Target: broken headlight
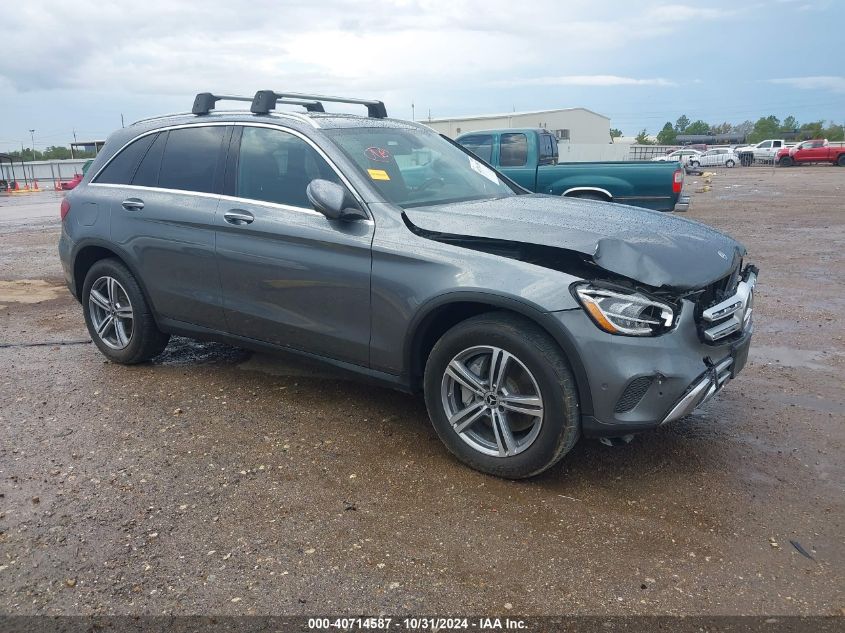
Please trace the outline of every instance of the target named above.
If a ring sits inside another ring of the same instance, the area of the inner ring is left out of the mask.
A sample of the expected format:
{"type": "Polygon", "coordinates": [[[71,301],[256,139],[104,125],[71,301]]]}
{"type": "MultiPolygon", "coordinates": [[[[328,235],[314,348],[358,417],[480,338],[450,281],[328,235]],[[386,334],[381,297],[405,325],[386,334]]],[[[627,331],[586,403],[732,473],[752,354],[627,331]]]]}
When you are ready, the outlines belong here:
{"type": "Polygon", "coordinates": [[[655,300],[636,292],[619,289],[604,288],[587,284],[574,286],[573,292],[585,310],[597,326],[608,333],[632,336],[651,336],[663,333],[671,328],[674,322],[675,310],[670,305],[655,300]]]}

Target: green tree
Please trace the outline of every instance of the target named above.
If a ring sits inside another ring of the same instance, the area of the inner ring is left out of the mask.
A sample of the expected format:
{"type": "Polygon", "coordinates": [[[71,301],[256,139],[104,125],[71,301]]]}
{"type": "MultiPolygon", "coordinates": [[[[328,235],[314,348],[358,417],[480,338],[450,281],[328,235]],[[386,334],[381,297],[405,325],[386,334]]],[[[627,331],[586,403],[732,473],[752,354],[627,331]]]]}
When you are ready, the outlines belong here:
{"type": "Polygon", "coordinates": [[[697,120],[687,126],[684,132],[686,134],[706,134],[710,133],[710,125],[702,120],[697,120]]]}
{"type": "Polygon", "coordinates": [[[676,122],[675,127],[675,131],[679,134],[686,133],[687,127],[689,126],[690,122],[689,118],[684,114],[679,117],[676,122]]]}
{"type": "Polygon", "coordinates": [[[845,126],[840,124],[836,124],[831,122],[831,123],[828,127],[824,129],[824,136],[830,141],[841,141],[845,140],[845,126]]]}
{"type": "Polygon", "coordinates": [[[789,114],[783,121],[781,125],[781,132],[793,132],[799,129],[800,125],[795,117],[789,114]]]}
{"type": "Polygon", "coordinates": [[[650,139],[649,139],[647,130],[644,128],[639,132],[635,138],[636,144],[647,145],[651,145],[655,143],[650,139]]]}
{"type": "Polygon", "coordinates": [[[663,145],[675,145],[677,141],[677,134],[671,122],[666,122],[662,129],[657,135],[657,143],[663,145]]]}
{"type": "Polygon", "coordinates": [[[727,134],[731,132],[733,128],[732,124],[726,122],[713,126],[711,126],[710,131],[711,134],[727,134]]]}
{"type": "Polygon", "coordinates": [[[771,138],[777,138],[780,134],[780,121],[774,114],[767,117],[762,117],[755,123],[752,131],[749,135],[748,140],[751,143],[756,143],[763,140],[771,138]]]}
{"type": "Polygon", "coordinates": [[[739,124],[734,125],[731,130],[732,133],[739,135],[748,136],[753,130],[754,126],[753,121],[747,120],[739,124]]]}
{"type": "Polygon", "coordinates": [[[824,127],[824,121],[807,122],[801,126],[799,132],[801,137],[809,139],[816,138],[825,138],[824,127]]]}
{"type": "Polygon", "coordinates": [[[621,137],[623,136],[623,132],[619,129],[615,128],[611,128],[610,131],[610,135],[612,139],[614,138],[621,137]]]}

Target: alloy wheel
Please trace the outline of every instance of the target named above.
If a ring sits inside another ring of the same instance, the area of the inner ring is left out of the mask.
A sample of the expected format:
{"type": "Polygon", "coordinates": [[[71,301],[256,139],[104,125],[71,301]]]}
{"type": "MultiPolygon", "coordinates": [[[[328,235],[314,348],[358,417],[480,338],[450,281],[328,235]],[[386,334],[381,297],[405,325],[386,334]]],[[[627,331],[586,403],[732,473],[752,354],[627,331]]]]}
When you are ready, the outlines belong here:
{"type": "Polygon", "coordinates": [[[131,341],[134,324],[134,316],[132,306],[126,290],[117,280],[109,276],[104,276],[97,279],[91,286],[88,303],[91,322],[97,335],[108,347],[118,350],[126,348],[131,341]]]}
{"type": "Polygon", "coordinates": [[[446,367],[441,382],[441,397],[446,416],[453,430],[465,443],[483,454],[500,457],[510,457],[528,449],[536,439],[542,426],[544,413],[543,400],[537,381],[524,363],[508,351],[492,346],[475,346],[458,353],[446,367]]]}

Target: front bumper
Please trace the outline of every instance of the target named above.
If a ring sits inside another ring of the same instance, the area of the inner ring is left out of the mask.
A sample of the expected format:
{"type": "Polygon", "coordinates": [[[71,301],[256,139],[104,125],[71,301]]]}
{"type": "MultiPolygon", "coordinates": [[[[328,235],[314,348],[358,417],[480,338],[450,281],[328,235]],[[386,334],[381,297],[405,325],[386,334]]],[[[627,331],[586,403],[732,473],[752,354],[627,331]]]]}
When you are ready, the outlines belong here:
{"type": "Polygon", "coordinates": [[[710,398],[741,370],[744,364],[753,329],[750,321],[741,336],[720,344],[706,344],[699,336],[694,317],[695,305],[684,299],[679,322],[673,331],[656,337],[628,337],[608,334],[598,329],[581,309],[551,313],[560,325],[568,331],[582,363],[592,404],[582,412],[582,431],[586,437],[614,437],[652,429],[685,416],[710,398]]]}

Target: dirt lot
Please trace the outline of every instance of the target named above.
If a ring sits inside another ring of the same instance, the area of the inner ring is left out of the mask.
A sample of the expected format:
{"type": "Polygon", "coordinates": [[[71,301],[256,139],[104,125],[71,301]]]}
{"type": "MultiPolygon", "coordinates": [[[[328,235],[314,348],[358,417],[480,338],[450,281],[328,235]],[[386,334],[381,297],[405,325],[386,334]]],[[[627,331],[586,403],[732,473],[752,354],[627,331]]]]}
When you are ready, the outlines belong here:
{"type": "MultiPolygon", "coordinates": [[[[359,383],[304,363],[176,338],[157,362],[132,368],[107,364],[91,343],[0,348],[0,612],[13,614],[166,613],[365,613],[840,614],[845,606],[845,461],[842,456],[845,433],[845,170],[829,166],[787,169],[737,168],[716,173],[711,190],[695,193],[688,216],[724,229],[745,242],[762,272],[755,309],[757,328],[750,361],[742,376],[695,415],[616,449],[583,440],[562,464],[535,480],[517,483],[489,478],[459,465],[437,441],[420,399],[359,383]]],[[[56,252],[58,221],[43,212],[59,202],[48,198],[46,207],[0,198],[0,344],[87,339],[80,308],[63,287],[56,252]]],[[[702,178],[690,177],[687,190],[701,189],[702,178]]]]}

